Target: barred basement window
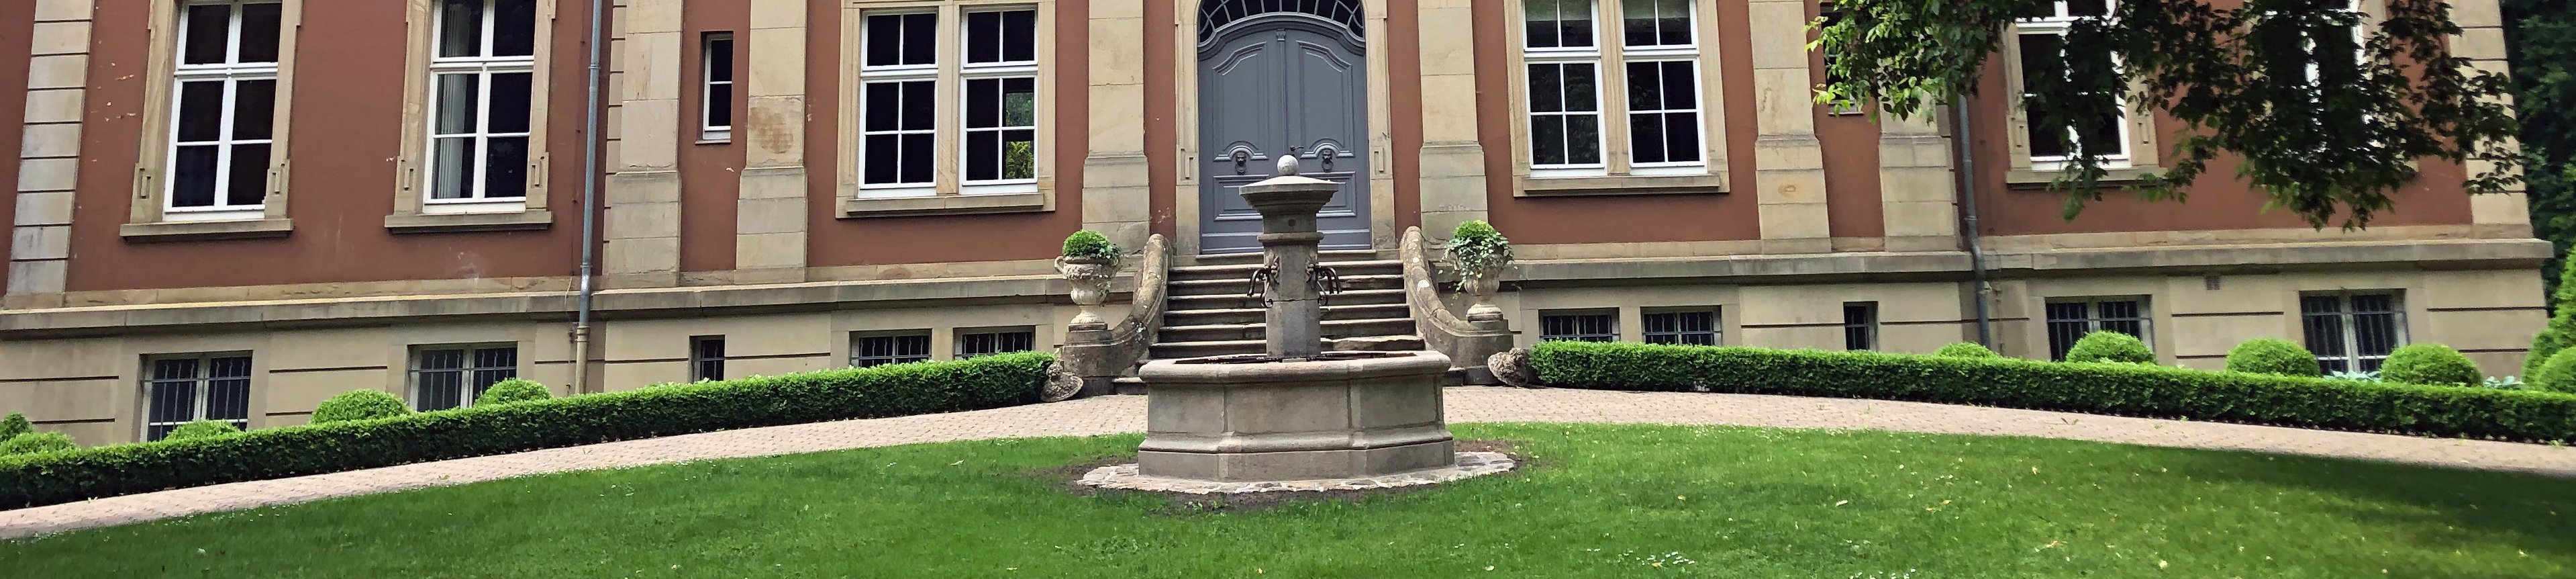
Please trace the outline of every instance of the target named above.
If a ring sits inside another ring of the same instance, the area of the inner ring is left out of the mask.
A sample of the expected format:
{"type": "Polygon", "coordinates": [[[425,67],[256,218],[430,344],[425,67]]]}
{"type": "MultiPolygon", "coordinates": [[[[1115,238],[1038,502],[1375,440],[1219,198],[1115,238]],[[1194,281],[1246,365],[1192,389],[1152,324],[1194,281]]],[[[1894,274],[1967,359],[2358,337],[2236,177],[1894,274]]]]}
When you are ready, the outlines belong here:
{"type": "Polygon", "coordinates": [[[173,73],[174,90],[165,211],[167,220],[227,220],[260,218],[269,190],[279,70],[282,3],[226,1],[190,1],[179,18],[178,53],[173,73]]]}
{"type": "Polygon", "coordinates": [[[691,349],[690,364],[692,381],[724,380],[725,374],[726,349],[724,336],[699,336],[691,338],[691,349]]]}
{"type": "Polygon", "coordinates": [[[1616,326],[1616,314],[1611,312],[1595,313],[1577,313],[1541,314],[1542,341],[1556,341],[1616,342],[1619,338],[1616,326]]]}
{"type": "Polygon", "coordinates": [[[527,192],[536,19],[534,0],[441,0],[437,14],[435,49],[429,65],[432,76],[430,144],[427,155],[429,197],[425,202],[431,211],[473,212],[490,210],[497,202],[502,210],[519,211],[527,192]]]}
{"type": "Polygon", "coordinates": [[[160,440],[179,425],[198,420],[219,420],[247,430],[251,368],[251,357],[245,354],[197,354],[157,357],[148,362],[150,375],[145,384],[146,418],[144,441],[160,440]]]}
{"type": "Polygon", "coordinates": [[[2377,372],[2390,352],[2407,343],[2401,299],[2395,292],[2337,292],[2301,296],[2302,319],[2306,345],[2317,357],[2324,372],[2377,372]]]}
{"type": "Polygon", "coordinates": [[[483,345],[479,346],[444,346],[422,347],[414,351],[410,371],[415,409],[422,411],[442,410],[469,406],[493,384],[519,376],[516,346],[510,345],[483,345]]]}
{"type": "Polygon", "coordinates": [[[957,342],[956,355],[958,359],[964,359],[994,354],[1033,351],[1035,347],[1035,334],[1033,330],[1025,329],[1010,330],[978,331],[960,334],[957,342]]]}
{"type": "Polygon", "coordinates": [[[1719,344],[1719,314],[1716,309],[1688,311],[1648,312],[1642,316],[1645,343],[1713,346],[1719,344]]]}
{"type": "Polygon", "coordinates": [[[701,97],[701,140],[711,142],[729,141],[732,133],[735,88],[734,61],[734,40],[732,32],[707,32],[702,37],[701,65],[703,77],[703,89],[701,97]]]}
{"type": "Polygon", "coordinates": [[[1844,331],[1847,351],[1868,351],[1877,350],[1879,337],[1878,302],[1847,302],[1843,305],[1844,323],[1844,331]]]}
{"type": "Polygon", "coordinates": [[[918,331],[911,333],[854,336],[851,352],[851,367],[868,367],[891,364],[925,361],[931,359],[931,337],[927,331],[918,331]]]}
{"type": "Polygon", "coordinates": [[[2046,320],[2052,360],[2064,360],[2069,349],[2086,334],[2098,331],[2116,331],[2148,340],[2148,323],[2143,307],[2144,299],[2140,297],[2107,297],[2103,298],[2072,298],[2052,301],[2046,305],[2046,320]]]}

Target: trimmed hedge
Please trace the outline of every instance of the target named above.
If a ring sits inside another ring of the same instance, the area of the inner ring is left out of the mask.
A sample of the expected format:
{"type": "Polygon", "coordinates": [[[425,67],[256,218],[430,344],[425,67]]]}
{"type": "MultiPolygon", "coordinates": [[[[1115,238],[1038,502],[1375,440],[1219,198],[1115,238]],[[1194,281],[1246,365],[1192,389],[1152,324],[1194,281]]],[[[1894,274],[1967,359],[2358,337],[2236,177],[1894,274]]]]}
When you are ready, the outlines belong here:
{"type": "Polygon", "coordinates": [[[310,421],[316,424],[321,424],[387,418],[413,413],[404,401],[389,393],[372,389],[360,389],[336,395],[319,404],[310,421]]]}
{"type": "Polygon", "coordinates": [[[2241,343],[2230,351],[2225,359],[2225,369],[2229,371],[2251,373],[2306,377],[2319,377],[2323,375],[2322,367],[2313,353],[2298,344],[2280,338],[2258,338],[2241,343]]]}
{"type": "Polygon", "coordinates": [[[1981,344],[1969,342],[1958,342],[1946,345],[1933,353],[1934,356],[1965,358],[1997,358],[2001,355],[1981,344]]]}
{"type": "Polygon", "coordinates": [[[18,435],[33,432],[32,422],[22,414],[14,412],[0,418],[0,441],[6,441],[18,435]]]}
{"type": "Polygon", "coordinates": [[[2529,387],[2540,390],[2576,394],[2576,349],[2563,349],[2540,366],[2539,371],[2527,377],[2529,387]]]}
{"type": "Polygon", "coordinates": [[[1675,346],[1620,343],[1543,342],[1529,356],[1542,384],[1571,388],[1654,391],[1700,391],[1919,401],[2120,415],[2168,417],[2347,430],[2538,441],[2576,441],[2576,394],[2373,383],[2207,371],[2139,365],[2053,363],[2010,358],[1974,359],[1861,352],[1790,351],[1740,347],[1675,346]]]}
{"type": "Polygon", "coordinates": [[[2447,346],[2426,343],[2403,346],[2391,352],[2384,362],[2380,372],[2382,377],[2388,381],[2413,384],[2473,386],[2482,382],[2484,375],[2476,365],[2463,354],[2447,346]]]}
{"type": "Polygon", "coordinates": [[[77,448],[75,441],[67,435],[59,432],[33,432],[22,434],[0,442],[0,457],[46,453],[65,450],[72,450],[77,448]]]}
{"type": "Polygon", "coordinates": [[[164,440],[180,440],[215,437],[243,432],[228,422],[213,420],[199,420],[180,425],[165,435],[164,440]]]}
{"type": "Polygon", "coordinates": [[[521,402],[547,400],[553,398],[552,392],[543,384],[530,380],[514,378],[494,383],[473,403],[477,406],[505,404],[521,402]]]}
{"type": "Polygon", "coordinates": [[[2137,337],[2117,331],[2095,331],[2084,336],[2072,345],[2065,356],[2066,362],[2110,362],[2140,364],[2153,364],[2156,359],[2150,348],[2137,337]]]}
{"type": "Polygon", "coordinates": [[[296,476],[586,444],[741,428],[982,409],[1034,403],[1045,381],[1051,354],[1031,352],[985,356],[950,362],[925,362],[692,384],[413,414],[399,417],[257,430],[233,436],[120,445],[44,455],[0,457],[0,509],[29,507],[176,488],[296,476]]]}

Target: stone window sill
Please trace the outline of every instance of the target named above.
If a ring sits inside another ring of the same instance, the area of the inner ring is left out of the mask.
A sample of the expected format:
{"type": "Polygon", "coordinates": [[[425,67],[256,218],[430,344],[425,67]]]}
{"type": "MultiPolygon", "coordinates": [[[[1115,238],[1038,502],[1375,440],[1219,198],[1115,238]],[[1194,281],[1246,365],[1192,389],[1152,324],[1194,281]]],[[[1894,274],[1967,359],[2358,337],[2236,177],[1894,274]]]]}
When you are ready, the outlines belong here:
{"type": "Polygon", "coordinates": [[[173,221],[123,224],[120,228],[120,235],[130,242],[146,242],[270,238],[289,236],[292,229],[291,218],[271,218],[267,219],[227,221],[173,221]]]}
{"type": "Polygon", "coordinates": [[[397,234],[537,230],[549,228],[553,223],[551,213],[545,209],[500,213],[425,214],[399,214],[386,216],[385,223],[387,229],[397,234]]]}
{"type": "Polygon", "coordinates": [[[855,218],[936,215],[956,215],[1043,212],[1054,210],[1051,194],[1044,192],[980,195],[945,195],[887,198],[843,198],[840,202],[840,218],[855,218]]]}
{"type": "Polygon", "coordinates": [[[1726,178],[1722,175],[1657,175],[1633,176],[1549,177],[1521,177],[1514,195],[1520,197],[1591,196],[1678,194],[1713,194],[1726,192],[1726,178]]]}
{"type": "MultiPolygon", "coordinates": [[[[2017,190],[2044,189],[2058,178],[2061,172],[2056,170],[2040,171],[2023,168],[2016,168],[2007,173],[2006,180],[2009,187],[2017,190]]],[[[2134,185],[2147,183],[2149,176],[2161,173],[2161,167],[2135,167],[2109,168],[2100,182],[2111,185],[2134,185]]]]}

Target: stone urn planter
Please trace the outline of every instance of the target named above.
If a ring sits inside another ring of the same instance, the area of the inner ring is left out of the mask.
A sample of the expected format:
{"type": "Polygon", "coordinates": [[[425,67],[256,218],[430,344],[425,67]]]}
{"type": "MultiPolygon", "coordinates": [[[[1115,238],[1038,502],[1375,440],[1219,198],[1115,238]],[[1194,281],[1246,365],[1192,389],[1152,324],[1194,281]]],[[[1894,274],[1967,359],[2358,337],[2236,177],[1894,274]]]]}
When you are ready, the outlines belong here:
{"type": "Polygon", "coordinates": [[[1463,276],[1459,286],[1469,297],[1469,307],[1465,316],[1468,321],[1473,322],[1502,321],[1503,312],[1493,301],[1493,297],[1500,289],[1502,275],[1507,267],[1501,263],[1480,268],[1463,276]]]}
{"type": "Polygon", "coordinates": [[[1105,329],[1106,323],[1096,310],[1106,301],[1117,272],[1116,261],[1110,258],[1065,256],[1057,259],[1056,266],[1058,270],[1071,285],[1071,298],[1080,310],[1071,323],[1072,330],[1105,329]]]}

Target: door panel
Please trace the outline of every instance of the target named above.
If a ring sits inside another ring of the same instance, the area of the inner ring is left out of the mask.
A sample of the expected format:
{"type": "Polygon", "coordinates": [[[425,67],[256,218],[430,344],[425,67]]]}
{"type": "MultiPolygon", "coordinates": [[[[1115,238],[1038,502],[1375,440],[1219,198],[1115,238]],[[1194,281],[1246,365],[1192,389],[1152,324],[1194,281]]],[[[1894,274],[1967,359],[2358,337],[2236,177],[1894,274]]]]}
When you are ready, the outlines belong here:
{"type": "Polygon", "coordinates": [[[1318,224],[1325,234],[1322,249],[1369,249],[1365,63],[1360,48],[1332,27],[1316,25],[1305,15],[1284,14],[1255,17],[1265,20],[1230,27],[1201,54],[1200,86],[1201,141],[1205,164],[1201,172],[1201,254],[1258,252],[1259,216],[1237,195],[1237,187],[1272,177],[1278,154],[1299,155],[1303,175],[1342,184],[1342,188],[1322,211],[1318,224]]]}

